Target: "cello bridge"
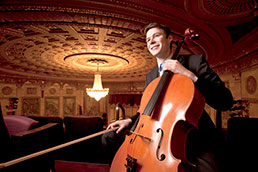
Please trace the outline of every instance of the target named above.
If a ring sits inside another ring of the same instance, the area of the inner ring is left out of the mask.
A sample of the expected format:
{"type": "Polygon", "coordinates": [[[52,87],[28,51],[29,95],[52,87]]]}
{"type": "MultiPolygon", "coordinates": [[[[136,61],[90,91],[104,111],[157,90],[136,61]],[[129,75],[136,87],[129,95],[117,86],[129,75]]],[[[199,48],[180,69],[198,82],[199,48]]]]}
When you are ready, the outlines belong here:
{"type": "Polygon", "coordinates": [[[129,155],[127,155],[126,162],[127,160],[127,164],[125,164],[125,166],[127,170],[127,172],[135,172],[137,167],[137,162],[136,164],[137,160],[137,159],[134,158],[129,155]]]}

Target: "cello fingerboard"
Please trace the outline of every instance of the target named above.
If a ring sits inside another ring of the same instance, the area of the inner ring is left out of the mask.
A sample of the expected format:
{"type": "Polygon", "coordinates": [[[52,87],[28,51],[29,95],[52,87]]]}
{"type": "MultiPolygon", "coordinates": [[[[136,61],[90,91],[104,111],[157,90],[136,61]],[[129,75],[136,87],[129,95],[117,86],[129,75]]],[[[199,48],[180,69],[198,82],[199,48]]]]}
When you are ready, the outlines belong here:
{"type": "Polygon", "coordinates": [[[157,86],[148,103],[143,112],[143,115],[147,115],[150,116],[157,102],[160,97],[161,93],[163,89],[169,82],[173,75],[173,73],[169,71],[164,71],[164,72],[157,86]]]}

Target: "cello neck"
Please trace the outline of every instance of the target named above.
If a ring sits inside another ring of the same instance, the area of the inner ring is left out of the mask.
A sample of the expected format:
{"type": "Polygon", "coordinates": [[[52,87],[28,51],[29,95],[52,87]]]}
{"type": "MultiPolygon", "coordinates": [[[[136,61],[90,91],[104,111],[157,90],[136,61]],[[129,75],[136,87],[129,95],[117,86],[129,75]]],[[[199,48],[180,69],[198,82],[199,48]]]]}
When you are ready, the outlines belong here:
{"type": "Polygon", "coordinates": [[[170,58],[173,59],[177,59],[179,53],[182,46],[184,42],[184,39],[183,39],[181,40],[180,40],[176,49],[172,57],[170,58]]]}
{"type": "Polygon", "coordinates": [[[163,89],[169,82],[173,75],[173,73],[169,71],[164,71],[164,72],[154,92],[151,97],[151,98],[148,103],[143,112],[144,115],[146,115],[150,116],[160,96],[163,89]]]}

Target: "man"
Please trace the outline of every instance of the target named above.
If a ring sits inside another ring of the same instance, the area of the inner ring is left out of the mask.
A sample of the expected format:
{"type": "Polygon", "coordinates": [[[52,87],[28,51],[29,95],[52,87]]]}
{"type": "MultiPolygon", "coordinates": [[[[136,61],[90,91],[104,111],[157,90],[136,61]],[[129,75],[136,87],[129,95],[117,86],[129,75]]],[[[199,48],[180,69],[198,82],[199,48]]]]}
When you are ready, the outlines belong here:
{"type": "MultiPolygon", "coordinates": [[[[228,110],[233,105],[233,99],[230,91],[224,85],[224,84],[216,73],[212,71],[203,55],[189,55],[179,56],[178,59],[170,59],[172,56],[172,44],[173,37],[169,28],[166,26],[156,23],[150,23],[145,29],[147,48],[152,55],[156,57],[158,65],[146,76],[146,87],[153,80],[163,74],[163,71],[168,70],[176,74],[181,74],[189,77],[200,91],[209,105],[218,110],[228,110]]],[[[194,171],[203,172],[212,172],[221,171],[215,153],[218,149],[217,144],[218,143],[215,126],[207,113],[204,111],[198,123],[199,132],[191,144],[191,149],[192,161],[196,166],[194,171]]],[[[133,125],[140,114],[137,114],[131,118],[117,121],[111,124],[106,128],[109,129],[115,127],[119,127],[116,131],[116,133],[108,133],[102,137],[103,145],[107,147],[108,146],[109,153],[114,154],[121,144],[117,142],[122,142],[124,138],[121,133],[126,129],[133,125]]]]}

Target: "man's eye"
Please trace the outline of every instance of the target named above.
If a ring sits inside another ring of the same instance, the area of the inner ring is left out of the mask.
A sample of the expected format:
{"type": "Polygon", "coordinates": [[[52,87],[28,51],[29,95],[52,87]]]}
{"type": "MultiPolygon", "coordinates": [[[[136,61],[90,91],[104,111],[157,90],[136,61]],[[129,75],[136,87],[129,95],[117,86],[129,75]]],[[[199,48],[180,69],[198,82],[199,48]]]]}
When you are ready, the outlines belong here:
{"type": "Polygon", "coordinates": [[[160,34],[154,34],[154,37],[156,37],[160,36],[160,34]]]}

